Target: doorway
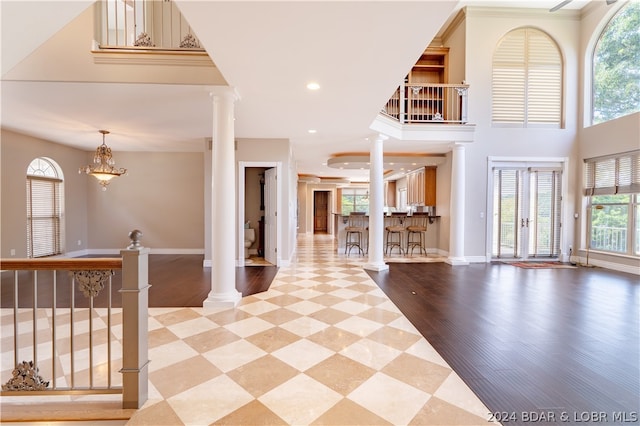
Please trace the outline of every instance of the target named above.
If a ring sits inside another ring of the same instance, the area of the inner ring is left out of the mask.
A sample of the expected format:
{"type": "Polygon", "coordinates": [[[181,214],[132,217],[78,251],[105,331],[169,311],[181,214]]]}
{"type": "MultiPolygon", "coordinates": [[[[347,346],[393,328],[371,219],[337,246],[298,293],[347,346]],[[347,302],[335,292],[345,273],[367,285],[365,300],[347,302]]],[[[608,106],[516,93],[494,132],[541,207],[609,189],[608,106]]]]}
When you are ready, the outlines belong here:
{"type": "Polygon", "coordinates": [[[493,181],[493,198],[492,249],[491,258],[527,260],[543,258],[558,258],[560,254],[562,195],[562,168],[544,167],[508,167],[493,167],[492,175],[493,181]]]}
{"type": "Polygon", "coordinates": [[[329,229],[329,203],[330,191],[314,191],[314,233],[324,234],[328,233],[329,229]]]}
{"type": "Polygon", "coordinates": [[[278,207],[281,203],[281,195],[282,189],[277,179],[282,167],[280,162],[252,162],[238,161],[238,200],[237,215],[238,237],[236,266],[279,266],[278,249],[282,240],[282,228],[281,219],[277,213],[278,207]],[[255,229],[256,241],[250,247],[250,259],[245,259],[245,244],[244,237],[246,225],[255,229]]]}

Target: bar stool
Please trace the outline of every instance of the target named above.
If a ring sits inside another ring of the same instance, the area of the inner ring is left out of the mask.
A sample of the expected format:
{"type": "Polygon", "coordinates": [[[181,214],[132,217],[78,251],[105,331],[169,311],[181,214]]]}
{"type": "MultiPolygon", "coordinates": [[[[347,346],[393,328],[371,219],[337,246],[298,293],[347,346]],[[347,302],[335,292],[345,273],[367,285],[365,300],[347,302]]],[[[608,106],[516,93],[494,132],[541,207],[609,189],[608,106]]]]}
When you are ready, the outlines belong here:
{"type": "Polygon", "coordinates": [[[426,257],[427,256],[424,238],[427,228],[428,218],[428,212],[415,212],[409,219],[409,226],[407,226],[407,253],[409,253],[409,248],[411,248],[411,255],[414,248],[418,247],[421,255],[423,251],[426,257]],[[417,233],[418,239],[412,239],[417,233]]]}
{"type": "Polygon", "coordinates": [[[401,212],[392,212],[391,216],[387,217],[387,221],[388,225],[384,228],[387,232],[385,249],[385,253],[391,254],[393,247],[398,247],[401,254],[404,254],[402,243],[402,237],[405,230],[404,224],[408,214],[401,212]]]}
{"type": "Polygon", "coordinates": [[[345,254],[350,254],[350,252],[353,247],[357,247],[360,253],[364,255],[364,252],[362,246],[362,235],[366,232],[365,225],[365,212],[351,212],[348,219],[348,223],[345,229],[346,233],[345,242],[345,254]]]}

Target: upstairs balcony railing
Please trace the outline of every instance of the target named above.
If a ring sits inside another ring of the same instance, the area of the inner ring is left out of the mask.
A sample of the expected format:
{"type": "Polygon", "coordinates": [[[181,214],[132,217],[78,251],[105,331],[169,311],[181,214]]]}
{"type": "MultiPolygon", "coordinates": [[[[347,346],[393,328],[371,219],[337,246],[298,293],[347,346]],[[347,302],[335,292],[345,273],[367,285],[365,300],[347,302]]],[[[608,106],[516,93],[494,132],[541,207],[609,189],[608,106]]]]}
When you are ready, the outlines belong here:
{"type": "Polygon", "coordinates": [[[157,50],[204,51],[195,35],[175,4],[169,0],[103,0],[98,3],[100,19],[100,26],[98,37],[100,48],[105,49],[157,50]]]}
{"type": "Polygon", "coordinates": [[[467,93],[469,86],[465,84],[420,84],[412,83],[402,85],[396,90],[383,109],[382,114],[393,118],[403,124],[448,123],[463,124],[467,123],[467,93]]]}

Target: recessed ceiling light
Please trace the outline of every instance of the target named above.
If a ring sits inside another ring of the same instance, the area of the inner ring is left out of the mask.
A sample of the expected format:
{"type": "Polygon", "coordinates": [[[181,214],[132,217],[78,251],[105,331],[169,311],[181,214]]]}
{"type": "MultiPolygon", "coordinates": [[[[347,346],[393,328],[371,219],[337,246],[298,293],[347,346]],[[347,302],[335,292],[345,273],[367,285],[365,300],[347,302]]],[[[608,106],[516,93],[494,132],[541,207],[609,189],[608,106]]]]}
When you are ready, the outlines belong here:
{"type": "Polygon", "coordinates": [[[349,163],[347,162],[342,163],[345,165],[349,165],[349,163]]]}
{"type": "Polygon", "coordinates": [[[412,162],[412,166],[416,166],[418,164],[414,162],[413,164],[412,162]]]}
{"type": "Polygon", "coordinates": [[[396,164],[393,162],[388,163],[393,166],[394,165],[396,164]]]}
{"type": "Polygon", "coordinates": [[[316,82],[309,82],[306,87],[310,90],[318,90],[320,89],[320,85],[316,82]]]}
{"type": "Polygon", "coordinates": [[[308,133],[313,134],[317,133],[317,130],[313,129],[309,129],[308,132],[308,133]]]}

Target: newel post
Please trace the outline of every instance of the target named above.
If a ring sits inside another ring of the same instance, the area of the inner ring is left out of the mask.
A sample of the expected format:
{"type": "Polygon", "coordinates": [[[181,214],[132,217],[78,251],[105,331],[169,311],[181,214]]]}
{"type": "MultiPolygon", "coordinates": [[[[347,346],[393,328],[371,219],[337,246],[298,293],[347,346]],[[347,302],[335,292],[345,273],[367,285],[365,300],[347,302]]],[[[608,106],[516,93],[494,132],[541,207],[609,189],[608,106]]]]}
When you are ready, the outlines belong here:
{"type": "Polygon", "coordinates": [[[141,246],[139,239],[142,235],[141,231],[135,230],[128,234],[132,241],[128,247],[120,252],[123,260],[122,265],[122,285],[121,294],[122,298],[123,332],[123,357],[121,373],[123,374],[123,409],[138,409],[147,401],[148,394],[148,291],[150,286],[148,282],[148,256],[150,249],[141,246]]]}

